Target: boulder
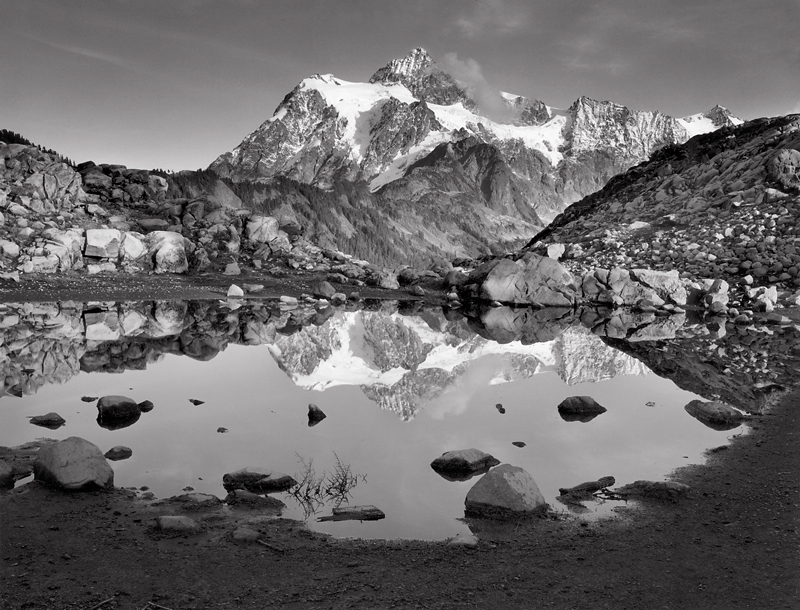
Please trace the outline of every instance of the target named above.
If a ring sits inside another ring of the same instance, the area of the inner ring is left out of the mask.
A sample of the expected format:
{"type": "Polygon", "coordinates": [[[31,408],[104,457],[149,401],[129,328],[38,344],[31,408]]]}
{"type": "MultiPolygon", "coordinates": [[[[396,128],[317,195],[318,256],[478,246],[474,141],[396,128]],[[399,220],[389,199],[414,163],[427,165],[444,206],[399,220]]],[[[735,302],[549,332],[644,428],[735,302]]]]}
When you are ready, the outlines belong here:
{"type": "Polygon", "coordinates": [[[558,406],[558,412],[562,419],[566,421],[579,421],[585,423],[592,420],[597,416],[607,411],[607,409],[603,407],[592,398],[588,396],[575,396],[564,399],[558,406]]]}
{"type": "Polygon", "coordinates": [[[114,395],[108,395],[100,398],[96,406],[98,410],[97,422],[101,427],[112,430],[127,427],[138,421],[141,414],[141,409],[138,403],[127,397],[114,395]]]}
{"type": "Polygon", "coordinates": [[[65,424],[66,420],[58,414],[54,412],[50,412],[49,414],[31,417],[30,422],[32,424],[44,427],[51,429],[55,429],[59,428],[65,424]]]}
{"type": "Polygon", "coordinates": [[[745,421],[746,417],[740,412],[734,408],[726,404],[715,401],[711,401],[693,400],[685,406],[685,410],[693,417],[712,429],[723,431],[732,429],[738,427],[745,421]]]}
{"type": "Polygon", "coordinates": [[[142,259],[146,256],[148,249],[144,240],[144,235],[133,232],[126,232],[122,234],[122,241],[119,249],[120,257],[123,263],[129,263],[136,262],[142,259]]]}
{"type": "Polygon", "coordinates": [[[109,488],[113,487],[114,473],[103,454],[97,446],[84,439],[77,437],[69,437],[67,439],[42,446],[33,467],[35,479],[65,490],[81,490],[86,489],[109,488]]]}
{"type": "Polygon", "coordinates": [[[271,514],[278,515],[286,508],[286,504],[275,498],[264,496],[242,489],[235,489],[230,491],[225,499],[225,503],[231,506],[235,506],[238,508],[258,508],[261,512],[265,511],[271,514]]]}
{"type": "Polygon", "coordinates": [[[767,163],[767,174],[768,178],[778,184],[782,190],[789,192],[800,192],[800,151],[790,148],[777,151],[767,163]]]}
{"type": "Polygon", "coordinates": [[[329,299],[337,292],[333,285],[326,281],[321,281],[313,286],[312,291],[312,295],[318,298],[322,298],[329,299]]]}
{"type": "Polygon", "coordinates": [[[121,232],[116,229],[87,229],[84,255],[88,257],[117,259],[119,255],[122,238],[121,232]]]}
{"type": "Polygon", "coordinates": [[[119,445],[115,446],[104,454],[105,458],[112,461],[117,461],[127,459],[132,456],[132,449],[125,446],[119,445]]]}
{"type": "Polygon", "coordinates": [[[188,262],[184,245],[184,240],[181,234],[169,231],[155,231],[145,236],[148,247],[148,254],[153,262],[153,270],[157,273],[185,273],[188,269],[188,262]]]}
{"type": "Polygon", "coordinates": [[[234,284],[232,284],[228,289],[226,296],[229,298],[240,298],[244,297],[244,290],[240,287],[234,284]]]}
{"type": "Polygon", "coordinates": [[[472,295],[482,300],[511,304],[524,305],[536,304],[548,307],[573,307],[578,299],[578,288],[572,275],[556,260],[529,252],[516,262],[505,258],[492,260],[480,266],[471,272],[464,287],[473,286],[472,295]]]}
{"type": "Polygon", "coordinates": [[[245,226],[245,237],[251,242],[258,244],[266,244],[278,238],[280,228],[278,220],[273,217],[267,216],[253,215],[248,220],[245,226]]]}
{"type": "Polygon", "coordinates": [[[224,268],[223,274],[229,276],[235,276],[241,274],[241,269],[236,261],[227,264],[225,270],[224,268]]]}
{"type": "Polygon", "coordinates": [[[531,475],[521,468],[507,464],[503,464],[492,469],[479,480],[469,491],[465,500],[465,513],[467,517],[510,519],[525,517],[544,512],[548,506],[536,483],[531,475]]]}
{"type": "Polygon", "coordinates": [[[630,271],[631,280],[634,280],[644,287],[651,289],[665,302],[672,303],[676,305],[685,305],[687,301],[687,291],[680,278],[677,270],[667,271],[660,271],[645,269],[634,269],[630,271]]]}
{"type": "Polygon", "coordinates": [[[243,489],[256,493],[269,493],[285,491],[297,484],[297,481],[289,475],[264,468],[252,467],[248,467],[234,472],[223,475],[223,485],[227,491],[235,489],[243,489]]]}
{"type": "Polygon", "coordinates": [[[439,474],[449,480],[467,480],[478,474],[483,474],[501,462],[489,454],[475,448],[447,451],[430,463],[431,468],[439,474]]]}

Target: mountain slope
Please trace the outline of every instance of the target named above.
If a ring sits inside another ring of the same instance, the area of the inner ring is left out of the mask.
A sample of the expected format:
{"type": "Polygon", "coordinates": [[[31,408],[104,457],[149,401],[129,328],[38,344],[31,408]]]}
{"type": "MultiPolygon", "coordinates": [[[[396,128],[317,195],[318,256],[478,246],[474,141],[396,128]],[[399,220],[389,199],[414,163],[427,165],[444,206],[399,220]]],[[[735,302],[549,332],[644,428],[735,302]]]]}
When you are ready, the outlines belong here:
{"type": "MultiPolygon", "coordinates": [[[[231,151],[220,155],[208,168],[233,182],[268,182],[280,177],[339,193],[345,183],[369,185],[363,203],[378,210],[387,235],[403,236],[413,241],[415,250],[446,255],[479,254],[491,240],[512,246],[537,231],[571,203],[603,186],[611,177],[648,158],[655,150],[735,121],[723,107],[682,119],[582,97],[566,110],[552,109],[540,101],[498,91],[498,101],[504,100],[508,108],[507,123],[486,117],[467,89],[436,65],[428,53],[418,47],[404,58],[393,60],[365,82],[348,82],[329,74],[304,79],[284,98],[274,114],[231,151]],[[425,233],[433,205],[445,226],[425,233]],[[451,230],[464,222],[465,211],[473,237],[451,230]],[[475,155],[452,154],[453,149],[472,150],[475,155]]],[[[320,231],[334,236],[337,231],[320,225],[320,231]]]]}

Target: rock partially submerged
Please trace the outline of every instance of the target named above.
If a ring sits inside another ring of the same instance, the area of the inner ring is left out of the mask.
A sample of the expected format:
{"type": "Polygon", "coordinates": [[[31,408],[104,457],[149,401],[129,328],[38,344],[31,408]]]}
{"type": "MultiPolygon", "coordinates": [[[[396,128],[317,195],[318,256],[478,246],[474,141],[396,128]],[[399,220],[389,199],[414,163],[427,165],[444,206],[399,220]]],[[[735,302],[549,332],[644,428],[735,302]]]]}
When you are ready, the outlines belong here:
{"type": "Polygon", "coordinates": [[[327,417],[325,413],[316,405],[312,403],[308,405],[308,426],[311,427],[315,426],[327,417]]]}
{"type": "Polygon", "coordinates": [[[119,445],[113,447],[104,454],[105,458],[112,461],[118,461],[127,459],[132,456],[132,449],[126,446],[119,445]]]}
{"type": "Polygon", "coordinates": [[[712,429],[723,431],[732,429],[741,425],[747,419],[742,413],[730,406],[721,402],[715,401],[711,401],[693,400],[685,406],[685,410],[693,417],[712,429]]]}
{"type": "Polygon", "coordinates": [[[548,506],[535,481],[531,475],[521,468],[506,463],[491,470],[485,475],[470,489],[465,500],[465,513],[467,517],[502,519],[517,519],[542,513],[547,510],[548,506]]]}
{"type": "Polygon", "coordinates": [[[491,468],[497,465],[501,462],[489,454],[475,448],[447,451],[430,463],[431,468],[446,479],[451,480],[463,481],[486,472],[491,468]]]}
{"type": "Polygon", "coordinates": [[[255,493],[269,493],[285,491],[296,485],[297,481],[289,475],[265,468],[253,467],[248,467],[234,472],[223,475],[223,484],[226,490],[243,489],[255,493]]]}
{"type": "Polygon", "coordinates": [[[574,396],[567,398],[558,405],[558,412],[562,419],[566,421],[577,421],[585,423],[589,422],[597,416],[607,411],[607,409],[603,407],[590,396],[574,396]]]}
{"type": "Polygon", "coordinates": [[[30,423],[39,426],[54,430],[59,428],[65,424],[66,420],[58,414],[54,412],[51,412],[44,415],[36,416],[30,418],[30,423]]]}
{"type": "Polygon", "coordinates": [[[98,411],[97,422],[101,427],[112,430],[127,427],[138,421],[142,411],[140,405],[133,400],[125,396],[109,395],[100,398],[97,404],[98,411]]]}
{"type": "Polygon", "coordinates": [[[42,446],[33,467],[35,479],[64,490],[81,490],[113,487],[114,473],[103,454],[97,446],[79,437],[69,437],[69,438],[42,446]]]}
{"type": "Polygon", "coordinates": [[[342,521],[347,520],[370,521],[380,520],[385,518],[384,512],[372,505],[361,505],[363,506],[341,507],[332,509],[332,515],[320,517],[317,520],[321,522],[328,521],[342,521]]]}
{"type": "Polygon", "coordinates": [[[613,493],[627,499],[648,499],[657,500],[676,501],[687,494],[690,490],[689,486],[684,484],[670,481],[653,481],[639,480],[632,483],[613,490],[613,493]]]}
{"type": "Polygon", "coordinates": [[[612,476],[606,476],[594,481],[585,482],[570,488],[559,488],[559,492],[562,496],[585,497],[592,495],[594,492],[602,490],[612,486],[615,484],[615,478],[612,476]]]}

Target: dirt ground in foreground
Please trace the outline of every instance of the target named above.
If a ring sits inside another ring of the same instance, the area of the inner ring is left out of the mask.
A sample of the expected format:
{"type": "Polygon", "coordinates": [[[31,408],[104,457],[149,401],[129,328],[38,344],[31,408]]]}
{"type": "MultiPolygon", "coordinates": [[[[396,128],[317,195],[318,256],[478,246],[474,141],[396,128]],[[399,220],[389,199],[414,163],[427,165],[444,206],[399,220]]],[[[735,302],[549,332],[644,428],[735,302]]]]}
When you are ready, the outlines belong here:
{"type": "Polygon", "coordinates": [[[177,511],[147,504],[126,491],[63,493],[32,482],[0,497],[1,536],[0,595],[4,609],[101,609],[344,608],[403,608],[458,609],[466,608],[797,609],[800,598],[800,390],[784,397],[767,414],[754,419],[752,433],[735,439],[729,448],[711,453],[707,465],[682,468],[673,477],[693,488],[688,497],[676,503],[656,503],[628,511],[624,518],[589,523],[545,518],[512,523],[470,521],[481,542],[474,549],[437,543],[406,541],[342,541],[315,534],[293,521],[260,518],[257,512],[217,510],[186,512],[203,523],[204,532],[190,536],[166,537],[154,528],[155,516],[177,511]],[[232,531],[243,522],[260,532],[263,543],[234,542],[232,531]]]}
{"type": "MultiPolygon", "coordinates": [[[[144,502],[128,490],[66,494],[33,482],[0,495],[0,609],[137,610],[190,610],[250,608],[324,609],[416,608],[431,609],[498,608],[751,609],[792,610],[800,605],[800,389],[781,398],[766,414],[752,419],[752,433],[735,438],[731,446],[711,453],[707,464],[680,469],[673,478],[692,487],[689,496],[676,503],[651,503],[624,511],[624,517],[590,523],[551,517],[511,523],[473,520],[468,523],[481,542],[475,548],[416,541],[344,541],[311,532],[301,523],[266,517],[254,510],[220,509],[201,511],[144,502]],[[202,534],[168,537],[153,527],[156,515],[186,514],[203,524],[202,534]],[[232,532],[242,524],[259,531],[261,542],[235,542],[232,532]]],[[[68,276],[57,286],[45,281],[0,287],[0,301],[96,299],[218,298],[235,279],[146,278],[123,285],[101,277],[87,290],[86,278],[75,279],[73,297],[68,276]]],[[[275,283],[266,292],[282,294],[305,290],[311,276],[287,289],[275,283]]]]}

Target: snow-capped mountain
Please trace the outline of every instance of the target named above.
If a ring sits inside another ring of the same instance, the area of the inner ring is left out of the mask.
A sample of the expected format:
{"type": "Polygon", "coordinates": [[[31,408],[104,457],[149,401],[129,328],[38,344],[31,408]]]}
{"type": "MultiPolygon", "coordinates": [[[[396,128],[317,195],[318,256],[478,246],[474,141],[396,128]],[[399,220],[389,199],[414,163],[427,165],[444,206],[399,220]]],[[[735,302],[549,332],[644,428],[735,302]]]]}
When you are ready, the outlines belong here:
{"type": "Polygon", "coordinates": [[[358,385],[367,397],[383,409],[394,411],[404,420],[412,419],[424,404],[451,388],[478,363],[485,363],[491,370],[491,383],[502,383],[524,379],[539,373],[554,371],[568,384],[599,381],[621,375],[646,375],[650,370],[639,361],[609,347],[588,329],[578,326],[568,328],[554,340],[526,345],[518,341],[501,344],[475,334],[462,322],[451,322],[429,313],[426,317],[362,311],[358,312],[338,312],[320,326],[308,326],[291,335],[277,337],[270,347],[273,357],[298,386],[312,390],[323,390],[336,385],[358,385]]]}
{"type": "Polygon", "coordinates": [[[618,104],[582,97],[562,111],[537,100],[498,91],[497,101],[508,109],[507,117],[490,119],[471,96],[469,89],[438,67],[425,50],[417,48],[404,58],[393,60],[365,82],[348,82],[327,73],[303,79],[281,102],[274,114],[231,151],[220,155],[208,168],[235,181],[264,181],[281,176],[329,190],[345,181],[367,185],[360,198],[370,198],[379,210],[390,208],[403,211],[390,225],[406,237],[430,244],[444,242],[440,250],[470,254],[456,245],[495,236],[498,242],[510,242],[534,233],[571,203],[601,188],[611,177],[648,158],[656,149],[729,124],[741,123],[722,107],[680,120],[655,111],[634,111],[618,104]],[[454,218],[462,218],[470,205],[484,208],[470,223],[472,238],[463,239],[456,222],[437,233],[429,221],[415,222],[433,206],[443,210],[444,220],[449,220],[447,208],[456,200],[454,218]]]}

